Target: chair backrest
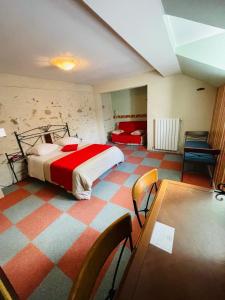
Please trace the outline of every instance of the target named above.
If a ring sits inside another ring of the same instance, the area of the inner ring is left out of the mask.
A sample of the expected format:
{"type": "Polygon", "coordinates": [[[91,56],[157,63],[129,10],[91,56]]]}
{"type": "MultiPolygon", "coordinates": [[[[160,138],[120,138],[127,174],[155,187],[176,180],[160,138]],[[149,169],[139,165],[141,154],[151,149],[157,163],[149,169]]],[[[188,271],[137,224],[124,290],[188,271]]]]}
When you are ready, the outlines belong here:
{"type": "Polygon", "coordinates": [[[131,217],[129,213],[128,213],[118,219],[109,226],[98,238],[90,250],[88,254],[82,267],[78,277],[72,288],[70,293],[69,300],[86,300],[90,299],[96,280],[101,269],[107,259],[111,253],[119,244],[123,240],[131,236],[132,228],[131,221],[131,217]]]}
{"type": "Polygon", "coordinates": [[[146,190],[147,189],[153,185],[151,184],[157,183],[158,179],[158,173],[157,169],[153,169],[143,175],[139,178],[137,180],[133,186],[132,191],[132,195],[133,201],[140,202],[142,199],[143,194],[146,190]]]}
{"type": "Polygon", "coordinates": [[[19,298],[17,294],[9,280],[1,267],[0,268],[0,299],[9,300],[18,300],[19,298]]]}
{"type": "Polygon", "coordinates": [[[209,134],[209,132],[207,131],[186,131],[185,134],[185,141],[192,140],[202,141],[206,141],[207,142],[209,134]]]}

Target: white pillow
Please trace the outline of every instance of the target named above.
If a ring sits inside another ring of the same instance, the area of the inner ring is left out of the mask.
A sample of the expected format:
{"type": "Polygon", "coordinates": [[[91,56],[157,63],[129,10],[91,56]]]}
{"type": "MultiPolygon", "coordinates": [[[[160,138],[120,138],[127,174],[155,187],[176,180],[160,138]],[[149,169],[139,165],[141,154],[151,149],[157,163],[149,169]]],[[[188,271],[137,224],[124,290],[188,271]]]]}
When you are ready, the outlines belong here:
{"type": "Polygon", "coordinates": [[[76,137],[65,137],[60,139],[56,141],[55,140],[55,144],[62,146],[73,144],[78,144],[80,143],[80,139],[76,137]]]}
{"type": "Polygon", "coordinates": [[[144,130],[136,130],[132,132],[131,135],[142,135],[144,132],[144,130]]]}
{"type": "Polygon", "coordinates": [[[55,150],[59,149],[59,145],[48,143],[41,143],[43,144],[38,144],[30,148],[26,151],[26,154],[31,155],[35,155],[40,156],[50,154],[50,153],[55,151],[55,150]]]}
{"type": "Polygon", "coordinates": [[[118,135],[124,132],[124,130],[116,130],[112,131],[112,133],[118,135]]]}

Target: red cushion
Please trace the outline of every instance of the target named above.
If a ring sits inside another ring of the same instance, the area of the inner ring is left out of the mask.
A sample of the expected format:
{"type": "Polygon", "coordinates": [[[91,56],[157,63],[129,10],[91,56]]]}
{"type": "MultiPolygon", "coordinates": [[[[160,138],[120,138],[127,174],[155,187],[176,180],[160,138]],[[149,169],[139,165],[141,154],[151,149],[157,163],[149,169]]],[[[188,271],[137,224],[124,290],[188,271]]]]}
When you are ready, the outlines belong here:
{"type": "Polygon", "coordinates": [[[137,130],[145,130],[146,132],[147,128],[147,121],[131,121],[127,122],[119,122],[118,127],[118,129],[124,130],[125,132],[129,132],[129,133],[134,131],[137,130]]]}
{"type": "Polygon", "coordinates": [[[76,151],[78,147],[78,144],[68,144],[70,145],[66,145],[60,150],[64,152],[76,151]]]}

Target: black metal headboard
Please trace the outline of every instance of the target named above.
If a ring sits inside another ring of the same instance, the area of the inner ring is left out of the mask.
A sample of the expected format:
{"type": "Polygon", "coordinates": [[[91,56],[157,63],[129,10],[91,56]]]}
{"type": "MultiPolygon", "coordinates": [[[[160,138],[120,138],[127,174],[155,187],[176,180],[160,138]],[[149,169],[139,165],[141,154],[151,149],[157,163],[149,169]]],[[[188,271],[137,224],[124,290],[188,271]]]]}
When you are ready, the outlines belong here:
{"type": "Polygon", "coordinates": [[[25,145],[30,147],[34,146],[37,142],[42,142],[52,143],[57,140],[64,137],[67,133],[70,137],[70,133],[69,128],[67,123],[66,123],[62,125],[47,125],[34,128],[20,133],[14,132],[17,141],[21,152],[25,157],[25,151],[23,147],[25,145]]]}

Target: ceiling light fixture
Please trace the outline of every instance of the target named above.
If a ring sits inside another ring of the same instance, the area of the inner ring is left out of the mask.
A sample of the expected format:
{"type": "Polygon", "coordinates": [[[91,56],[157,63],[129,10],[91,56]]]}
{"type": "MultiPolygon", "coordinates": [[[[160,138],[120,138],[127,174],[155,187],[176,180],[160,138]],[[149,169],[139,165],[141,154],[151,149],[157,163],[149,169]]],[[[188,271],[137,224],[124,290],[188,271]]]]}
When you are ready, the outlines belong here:
{"type": "Polygon", "coordinates": [[[70,71],[71,70],[76,66],[76,62],[74,58],[72,57],[56,57],[51,60],[51,64],[58,67],[59,68],[66,71],[70,71]]]}

